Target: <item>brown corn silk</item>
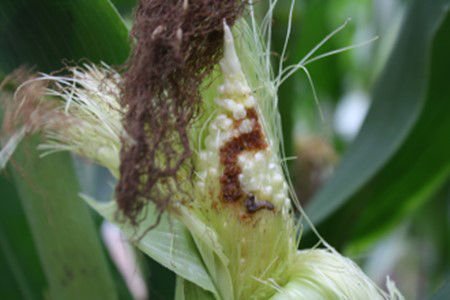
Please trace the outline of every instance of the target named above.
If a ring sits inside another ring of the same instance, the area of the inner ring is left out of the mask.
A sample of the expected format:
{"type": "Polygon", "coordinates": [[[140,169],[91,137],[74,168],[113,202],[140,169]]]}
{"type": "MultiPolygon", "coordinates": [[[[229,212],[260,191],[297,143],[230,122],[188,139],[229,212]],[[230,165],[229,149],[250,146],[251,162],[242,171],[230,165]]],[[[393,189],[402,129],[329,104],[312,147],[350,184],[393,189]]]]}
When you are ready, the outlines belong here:
{"type": "Polygon", "coordinates": [[[120,177],[116,190],[117,201],[121,212],[130,222],[137,225],[139,213],[148,201],[153,202],[161,213],[166,208],[180,179],[178,175],[183,163],[191,157],[192,152],[188,136],[189,127],[198,114],[201,100],[200,87],[205,78],[210,74],[222,55],[223,45],[223,21],[233,25],[244,9],[244,0],[140,0],[135,15],[135,19],[131,34],[135,42],[135,47],[127,64],[121,88],[121,104],[127,112],[123,120],[127,136],[123,138],[123,146],[121,152],[120,177]]]}
{"type": "Polygon", "coordinates": [[[5,92],[0,100],[0,106],[4,112],[1,135],[7,138],[24,126],[27,134],[37,133],[44,129],[51,130],[57,130],[74,123],[74,120],[60,110],[56,102],[43,99],[49,86],[49,82],[45,80],[37,80],[38,76],[29,69],[25,67],[20,67],[4,79],[0,84],[0,91],[7,91],[9,86],[10,93],[5,92]],[[12,94],[12,90],[16,89],[19,85],[19,88],[12,94]]]}

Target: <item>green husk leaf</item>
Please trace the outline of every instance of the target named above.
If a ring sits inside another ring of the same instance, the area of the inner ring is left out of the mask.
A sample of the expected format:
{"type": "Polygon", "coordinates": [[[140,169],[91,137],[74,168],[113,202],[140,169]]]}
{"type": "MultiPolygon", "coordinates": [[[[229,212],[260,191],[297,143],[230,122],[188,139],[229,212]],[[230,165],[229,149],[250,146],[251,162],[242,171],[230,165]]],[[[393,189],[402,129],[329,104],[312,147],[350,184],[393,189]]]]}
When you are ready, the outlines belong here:
{"type": "Polygon", "coordinates": [[[274,286],[278,292],[270,300],[312,299],[348,299],[393,300],[405,300],[397,289],[394,283],[388,279],[386,283],[387,292],[380,289],[371,281],[353,261],[340,255],[332,250],[316,249],[306,249],[308,250],[298,251],[296,261],[293,265],[294,271],[291,276],[288,283],[282,288],[274,286]]]}
{"type": "Polygon", "coordinates": [[[82,195],[82,198],[95,210],[106,219],[111,222],[116,223],[130,240],[134,242],[135,246],[161,264],[174,272],[181,277],[193,282],[200,287],[217,295],[216,289],[206,268],[201,259],[194,242],[189,232],[184,225],[174,218],[170,218],[166,213],[162,216],[160,224],[155,228],[148,232],[142,239],[137,240],[146,230],[150,226],[156,222],[157,213],[152,205],[147,206],[147,218],[139,224],[137,228],[125,223],[117,223],[115,220],[115,215],[117,211],[117,206],[115,201],[104,203],[98,202],[86,195],[82,195]]]}
{"type": "Polygon", "coordinates": [[[215,280],[218,291],[222,299],[233,299],[233,286],[230,273],[228,268],[229,260],[224,253],[215,231],[197,218],[189,211],[184,207],[180,207],[182,214],[181,219],[185,225],[189,227],[191,233],[197,247],[209,273],[214,280],[215,280]]]}
{"type": "Polygon", "coordinates": [[[215,299],[213,295],[210,293],[202,289],[196,285],[178,276],[177,279],[176,283],[175,300],[206,300],[215,299]]]}

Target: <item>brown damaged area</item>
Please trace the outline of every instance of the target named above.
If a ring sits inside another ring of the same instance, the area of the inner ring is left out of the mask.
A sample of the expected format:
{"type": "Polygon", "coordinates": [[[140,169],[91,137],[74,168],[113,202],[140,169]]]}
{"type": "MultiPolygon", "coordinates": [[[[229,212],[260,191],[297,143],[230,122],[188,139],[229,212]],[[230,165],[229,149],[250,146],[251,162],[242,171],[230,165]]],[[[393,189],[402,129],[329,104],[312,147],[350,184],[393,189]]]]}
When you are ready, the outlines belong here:
{"type": "MultiPolygon", "coordinates": [[[[220,160],[225,169],[220,179],[221,189],[221,197],[224,202],[235,202],[241,200],[245,195],[240,184],[238,176],[242,171],[238,163],[238,156],[245,151],[253,151],[264,150],[267,146],[257,113],[255,109],[247,109],[247,119],[253,120],[254,122],[253,130],[249,133],[243,134],[234,138],[221,147],[220,152],[220,160]]],[[[248,208],[248,213],[256,212],[259,208],[255,210],[248,208]]]]}

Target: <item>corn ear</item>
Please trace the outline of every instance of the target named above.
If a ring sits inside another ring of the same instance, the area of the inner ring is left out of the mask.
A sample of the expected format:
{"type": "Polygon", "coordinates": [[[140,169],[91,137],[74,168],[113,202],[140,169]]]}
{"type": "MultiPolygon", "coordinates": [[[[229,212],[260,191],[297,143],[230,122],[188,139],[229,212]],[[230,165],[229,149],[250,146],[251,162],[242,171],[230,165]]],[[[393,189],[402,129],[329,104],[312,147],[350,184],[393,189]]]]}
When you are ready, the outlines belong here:
{"type": "MultiPolygon", "coordinates": [[[[224,56],[220,64],[221,71],[204,94],[202,108],[204,115],[198,118],[190,131],[191,143],[195,149],[192,159],[186,162],[179,175],[182,179],[174,190],[173,198],[156,229],[146,232],[156,220],[156,213],[149,204],[144,210],[141,223],[136,227],[116,219],[117,205],[113,202],[101,204],[85,195],[84,199],[105,218],[119,225],[125,233],[144,252],[178,274],[177,298],[185,299],[198,297],[228,299],[403,299],[389,280],[387,293],[379,288],[350,260],[341,256],[323,241],[324,249],[297,250],[299,241],[299,225],[295,223],[291,212],[293,203],[302,211],[290,186],[282,157],[283,151],[281,135],[280,117],[277,111],[277,83],[270,66],[270,51],[259,35],[260,29],[241,20],[233,33],[240,36],[237,44],[230,28],[224,22],[224,56]]],[[[72,77],[59,77],[44,75],[41,79],[55,83],[42,100],[55,97],[63,99],[56,107],[57,113],[65,115],[70,122],[68,126],[57,126],[44,119],[40,125],[49,141],[40,147],[48,152],[67,150],[87,158],[109,169],[113,175],[118,176],[120,139],[127,138],[120,124],[124,111],[120,108],[118,86],[120,75],[107,67],[86,66],[72,69],[72,77]]],[[[26,123],[11,139],[2,152],[5,161],[22,136],[21,130],[30,131],[33,127],[26,123]]],[[[277,1],[271,1],[270,11],[277,1]]]]}

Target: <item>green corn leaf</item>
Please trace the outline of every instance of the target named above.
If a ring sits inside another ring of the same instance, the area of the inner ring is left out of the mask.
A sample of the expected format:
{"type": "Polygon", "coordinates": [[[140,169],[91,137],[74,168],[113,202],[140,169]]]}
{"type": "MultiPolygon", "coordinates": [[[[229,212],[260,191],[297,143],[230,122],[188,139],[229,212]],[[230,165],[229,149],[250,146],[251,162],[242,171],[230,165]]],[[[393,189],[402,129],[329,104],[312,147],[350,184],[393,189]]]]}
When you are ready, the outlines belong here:
{"type": "Polygon", "coordinates": [[[5,174],[5,176],[0,176],[0,189],[1,193],[0,210],[0,287],[2,298],[9,299],[43,299],[43,293],[47,283],[30,232],[20,201],[11,178],[5,174]]]}
{"type": "Polygon", "coordinates": [[[117,299],[116,291],[91,217],[85,203],[78,198],[76,193],[79,189],[77,179],[74,174],[70,160],[67,154],[58,154],[45,158],[39,158],[35,150],[40,141],[38,137],[31,138],[18,149],[13,157],[14,164],[13,173],[19,193],[44,270],[46,274],[49,286],[49,294],[51,299],[117,299]]]}
{"type": "Polygon", "coordinates": [[[447,81],[450,76],[450,62],[447,57],[450,52],[450,14],[447,14],[446,19],[437,33],[433,46],[431,60],[431,73],[428,91],[426,96],[427,100],[423,112],[408,138],[400,150],[372,181],[370,187],[366,188],[356,195],[354,201],[360,201],[367,196],[375,203],[374,209],[361,211],[360,220],[354,230],[354,238],[350,245],[354,250],[363,249],[378,237],[397,224],[405,216],[409,215],[428,199],[432,199],[433,194],[448,180],[450,172],[450,140],[448,139],[450,131],[450,119],[448,115],[450,108],[450,88],[447,81]],[[387,179],[390,174],[397,174],[399,179],[392,181],[387,179]],[[371,190],[379,190],[376,194],[372,196],[371,190]],[[386,217],[384,222],[379,221],[386,217]]]}
{"type": "Polygon", "coordinates": [[[86,59],[95,63],[102,61],[112,64],[122,64],[129,54],[128,32],[120,17],[108,0],[77,0],[67,1],[45,0],[1,0],[0,5],[0,18],[2,26],[0,28],[0,69],[3,74],[7,74],[19,66],[25,64],[31,67],[36,67],[38,71],[50,72],[61,68],[64,59],[76,62],[81,59],[86,59]]]}
{"type": "Polygon", "coordinates": [[[117,206],[115,201],[104,203],[98,202],[86,195],[82,195],[85,201],[95,210],[107,220],[117,224],[128,238],[134,242],[135,246],[161,264],[174,272],[179,276],[193,282],[203,289],[217,295],[216,289],[201,259],[195,244],[188,230],[176,218],[170,218],[167,214],[163,215],[158,226],[150,231],[141,239],[139,238],[150,226],[156,222],[157,213],[152,205],[148,206],[145,220],[142,221],[137,228],[125,223],[117,223],[115,217],[117,210],[117,206]]]}
{"type": "MultiPolygon", "coordinates": [[[[4,170],[0,172],[0,192],[1,196],[0,207],[0,288],[3,299],[44,299],[44,292],[48,285],[31,234],[28,222],[24,213],[18,193],[12,177],[10,173],[4,170]]],[[[2,122],[2,116],[0,112],[0,125],[2,122]]]]}
{"type": "Polygon", "coordinates": [[[447,279],[447,280],[442,286],[434,295],[429,298],[429,300],[446,300],[450,294],[450,275],[447,279]]]}
{"type": "Polygon", "coordinates": [[[448,276],[447,280],[442,286],[430,299],[431,300],[443,300],[448,299],[448,295],[450,295],[450,276],[448,276]]]}
{"type": "Polygon", "coordinates": [[[449,34],[449,17],[444,21],[450,2],[446,0],[432,2],[414,1],[407,14],[396,45],[376,86],[373,98],[374,102],[359,135],[345,155],[334,175],[313,200],[307,210],[314,223],[325,222],[319,229],[327,240],[338,246],[353,239],[353,249],[362,249],[391,228],[432,195],[448,177],[450,170],[450,144],[447,139],[450,128],[448,113],[450,106],[449,85],[444,81],[450,76],[448,55],[450,51],[449,34]]]}
{"type": "MultiPolygon", "coordinates": [[[[55,299],[117,299],[117,294],[93,223],[85,205],[76,195],[79,189],[72,167],[70,156],[66,154],[60,154],[41,160],[35,150],[38,140],[23,142],[23,145],[14,158],[14,178],[49,285],[48,297],[55,299]]],[[[103,61],[109,64],[116,65],[124,62],[129,52],[128,32],[120,17],[108,0],[81,0],[67,1],[45,0],[5,0],[0,2],[0,73],[2,77],[24,64],[38,71],[51,72],[59,69],[64,65],[64,61],[78,63],[81,59],[97,63],[103,61]]]]}
{"type": "Polygon", "coordinates": [[[138,0],[110,0],[122,15],[128,15],[133,12],[132,11],[136,5],[137,1],[138,0]]]}

